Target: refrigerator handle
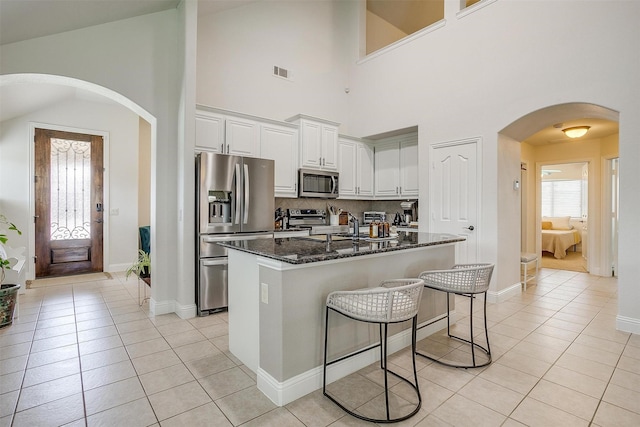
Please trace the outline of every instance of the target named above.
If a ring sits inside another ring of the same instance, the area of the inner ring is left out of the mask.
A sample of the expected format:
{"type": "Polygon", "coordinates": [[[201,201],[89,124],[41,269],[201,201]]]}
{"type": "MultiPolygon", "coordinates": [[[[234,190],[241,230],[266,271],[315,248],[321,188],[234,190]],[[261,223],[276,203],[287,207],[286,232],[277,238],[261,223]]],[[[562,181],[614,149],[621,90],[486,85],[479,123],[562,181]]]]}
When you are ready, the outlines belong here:
{"type": "Polygon", "coordinates": [[[247,164],[245,162],[244,167],[244,175],[243,179],[244,187],[244,214],[243,223],[246,224],[248,223],[249,211],[249,200],[250,188],[249,169],[247,164]]]}
{"type": "Polygon", "coordinates": [[[241,201],[240,174],[240,164],[236,162],[235,169],[235,188],[236,192],[235,197],[236,201],[235,206],[235,224],[240,224],[241,201]]]}

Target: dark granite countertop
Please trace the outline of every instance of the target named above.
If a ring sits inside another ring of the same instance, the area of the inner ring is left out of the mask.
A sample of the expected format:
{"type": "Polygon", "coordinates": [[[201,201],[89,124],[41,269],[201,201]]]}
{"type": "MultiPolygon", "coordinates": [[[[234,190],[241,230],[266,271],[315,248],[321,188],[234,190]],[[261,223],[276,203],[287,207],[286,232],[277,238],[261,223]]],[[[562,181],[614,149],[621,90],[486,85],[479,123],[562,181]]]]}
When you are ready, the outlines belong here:
{"type": "Polygon", "coordinates": [[[399,232],[397,238],[391,239],[379,239],[372,241],[362,238],[355,243],[350,237],[338,236],[334,235],[331,243],[327,244],[323,236],[294,237],[251,240],[220,242],[219,245],[292,264],[302,264],[395,251],[404,250],[428,246],[433,246],[464,241],[464,237],[448,234],[412,232],[399,232]]]}

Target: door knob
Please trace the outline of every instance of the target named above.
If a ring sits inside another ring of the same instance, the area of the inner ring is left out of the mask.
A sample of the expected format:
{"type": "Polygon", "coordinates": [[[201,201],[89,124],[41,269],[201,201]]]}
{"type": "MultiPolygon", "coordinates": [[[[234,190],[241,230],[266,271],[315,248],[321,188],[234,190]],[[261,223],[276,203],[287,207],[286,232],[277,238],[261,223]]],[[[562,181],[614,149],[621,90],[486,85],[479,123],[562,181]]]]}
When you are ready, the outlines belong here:
{"type": "Polygon", "coordinates": [[[467,227],[463,227],[464,229],[468,229],[468,230],[472,231],[476,228],[472,225],[471,225],[467,227]]]}

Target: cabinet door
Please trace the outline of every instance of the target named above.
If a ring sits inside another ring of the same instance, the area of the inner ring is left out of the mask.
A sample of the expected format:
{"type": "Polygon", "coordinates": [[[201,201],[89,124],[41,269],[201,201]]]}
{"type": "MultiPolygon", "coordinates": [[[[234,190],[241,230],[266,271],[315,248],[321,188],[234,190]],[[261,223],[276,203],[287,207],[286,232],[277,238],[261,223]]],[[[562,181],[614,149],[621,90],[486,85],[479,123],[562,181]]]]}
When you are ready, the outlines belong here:
{"type": "Polygon", "coordinates": [[[322,132],[321,125],[317,123],[302,121],[300,125],[301,139],[301,163],[302,167],[308,167],[317,169],[321,168],[322,158],[322,148],[321,144],[322,132]]]}
{"type": "Polygon", "coordinates": [[[226,117],[225,124],[225,140],[226,142],[225,153],[230,154],[243,156],[260,157],[259,136],[259,127],[257,123],[253,121],[234,117],[226,117]]]}
{"type": "Polygon", "coordinates": [[[275,197],[297,197],[298,148],[298,130],[270,124],[262,124],[260,136],[261,145],[260,149],[262,158],[271,159],[275,161],[275,197]]]}
{"type": "Polygon", "coordinates": [[[357,177],[357,146],[355,142],[340,139],[339,142],[339,197],[351,196],[352,197],[356,195],[357,177]]]}
{"type": "Polygon", "coordinates": [[[418,196],[418,145],[416,140],[400,141],[400,193],[404,196],[418,196]]]}
{"type": "Polygon", "coordinates": [[[336,127],[324,125],[322,127],[322,163],[321,168],[328,170],[338,170],[338,132],[336,127]]]}
{"type": "Polygon", "coordinates": [[[224,120],[222,116],[213,114],[201,113],[196,113],[195,120],[195,143],[196,147],[212,152],[221,153],[223,149],[224,139],[224,120]]]}
{"type": "Polygon", "coordinates": [[[399,142],[392,142],[390,143],[383,143],[375,146],[375,195],[386,197],[399,197],[399,142]]]}
{"type": "Polygon", "coordinates": [[[361,197],[373,197],[374,193],[374,150],[368,145],[363,143],[357,144],[357,177],[356,181],[357,191],[357,195],[361,197]]]}

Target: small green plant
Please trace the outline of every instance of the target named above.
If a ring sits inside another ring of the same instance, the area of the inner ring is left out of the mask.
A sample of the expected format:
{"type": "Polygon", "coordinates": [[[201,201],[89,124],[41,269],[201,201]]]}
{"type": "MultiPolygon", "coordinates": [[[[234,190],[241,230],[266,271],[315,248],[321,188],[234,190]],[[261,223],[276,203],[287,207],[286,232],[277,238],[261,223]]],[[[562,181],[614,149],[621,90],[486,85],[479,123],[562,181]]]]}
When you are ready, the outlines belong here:
{"type": "MultiPolygon", "coordinates": [[[[0,284],[4,281],[5,275],[5,269],[11,268],[11,264],[9,260],[4,257],[4,250],[0,254],[0,284]]],[[[7,225],[8,231],[13,231],[20,235],[22,234],[20,230],[12,223],[8,221],[4,215],[0,214],[0,227],[7,225]]],[[[7,243],[8,239],[8,235],[3,231],[5,230],[0,230],[0,242],[3,244],[7,243]]]]}
{"type": "Polygon", "coordinates": [[[146,252],[139,248],[138,253],[138,259],[126,270],[125,277],[128,278],[131,274],[135,274],[141,278],[150,276],[150,255],[146,252]]]}

